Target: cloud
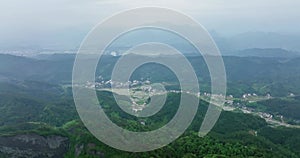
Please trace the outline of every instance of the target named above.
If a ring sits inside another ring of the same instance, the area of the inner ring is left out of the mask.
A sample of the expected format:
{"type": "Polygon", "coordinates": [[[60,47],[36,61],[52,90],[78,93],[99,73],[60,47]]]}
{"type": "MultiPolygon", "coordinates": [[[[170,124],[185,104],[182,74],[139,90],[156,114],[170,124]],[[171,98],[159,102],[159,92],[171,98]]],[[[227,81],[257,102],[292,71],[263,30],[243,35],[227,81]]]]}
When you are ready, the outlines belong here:
{"type": "Polygon", "coordinates": [[[171,8],[185,13],[196,19],[211,31],[213,29],[225,34],[232,34],[241,32],[254,31],[277,32],[288,32],[299,33],[300,23],[298,19],[300,12],[300,1],[292,0],[253,0],[249,1],[233,0],[141,0],[51,0],[28,0],[24,1],[16,0],[0,1],[0,18],[1,22],[0,29],[0,40],[6,43],[16,43],[32,41],[37,42],[44,38],[52,38],[45,41],[51,42],[51,39],[57,41],[57,38],[62,38],[72,39],[72,37],[61,37],[62,35],[69,36],[73,34],[78,36],[87,32],[95,25],[107,17],[117,12],[132,8],[144,6],[155,6],[171,8]]]}

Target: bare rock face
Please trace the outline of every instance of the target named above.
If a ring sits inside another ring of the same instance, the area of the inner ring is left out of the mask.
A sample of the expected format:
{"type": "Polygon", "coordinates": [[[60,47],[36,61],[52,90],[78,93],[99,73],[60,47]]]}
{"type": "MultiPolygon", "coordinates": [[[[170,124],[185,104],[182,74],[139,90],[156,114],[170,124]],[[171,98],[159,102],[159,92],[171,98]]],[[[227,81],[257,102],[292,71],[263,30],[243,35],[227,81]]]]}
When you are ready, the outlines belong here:
{"type": "Polygon", "coordinates": [[[0,157],[19,158],[19,157],[26,158],[62,158],[64,154],[68,151],[69,143],[69,142],[68,138],[60,136],[53,135],[51,136],[42,136],[35,134],[20,134],[22,135],[8,136],[1,136],[0,139],[0,157]]]}

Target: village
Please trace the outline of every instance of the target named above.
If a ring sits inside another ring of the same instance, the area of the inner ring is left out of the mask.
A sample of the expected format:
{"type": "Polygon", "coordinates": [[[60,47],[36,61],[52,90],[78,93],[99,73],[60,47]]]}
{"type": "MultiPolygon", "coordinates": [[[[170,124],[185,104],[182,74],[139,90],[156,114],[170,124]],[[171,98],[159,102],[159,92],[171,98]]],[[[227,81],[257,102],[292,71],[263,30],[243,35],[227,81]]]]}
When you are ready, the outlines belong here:
{"type": "MultiPolygon", "coordinates": [[[[246,93],[239,97],[230,94],[225,96],[220,94],[212,94],[208,92],[197,92],[177,90],[167,90],[161,86],[155,86],[148,80],[136,80],[124,82],[118,82],[110,80],[104,80],[100,75],[97,82],[87,82],[83,87],[88,88],[95,89],[101,91],[111,91],[112,86],[114,88],[114,92],[120,95],[125,95],[124,90],[129,89],[130,98],[131,102],[131,107],[133,112],[137,113],[141,111],[147,107],[147,102],[152,96],[157,95],[162,95],[170,93],[178,93],[176,94],[185,93],[193,95],[203,100],[213,104],[221,108],[225,111],[239,111],[246,114],[250,114],[258,116],[266,120],[270,124],[274,126],[282,126],[294,128],[300,128],[300,126],[296,125],[292,125],[285,122],[283,115],[273,115],[269,113],[261,111],[257,109],[247,106],[247,103],[253,103],[264,100],[272,99],[271,94],[267,94],[263,96],[261,96],[255,93],[246,93]],[[218,101],[221,98],[225,98],[225,105],[220,105],[218,101]]],[[[292,92],[287,97],[293,97],[295,96],[292,92]]]]}

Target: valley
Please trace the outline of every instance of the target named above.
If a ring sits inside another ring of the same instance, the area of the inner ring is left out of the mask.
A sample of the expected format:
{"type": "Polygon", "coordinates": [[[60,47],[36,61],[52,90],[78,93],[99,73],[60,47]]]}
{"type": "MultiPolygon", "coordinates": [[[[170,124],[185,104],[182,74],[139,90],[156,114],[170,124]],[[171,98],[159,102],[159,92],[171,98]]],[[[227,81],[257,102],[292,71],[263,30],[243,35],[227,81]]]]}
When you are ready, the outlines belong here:
{"type": "MultiPolygon", "coordinates": [[[[132,153],[116,150],[104,144],[95,138],[85,127],[80,120],[74,104],[71,83],[71,73],[72,61],[69,56],[58,59],[54,58],[44,61],[28,58],[0,55],[0,60],[5,61],[9,60],[14,62],[0,62],[0,76],[6,76],[0,82],[0,139],[7,142],[0,145],[0,157],[11,157],[13,153],[28,154],[24,157],[55,157],[51,152],[58,153],[64,157],[121,157],[135,158],[146,157],[269,157],[299,157],[300,138],[299,119],[299,88],[298,79],[299,66],[292,69],[285,69],[285,64],[297,66],[299,63],[297,59],[289,60],[281,65],[278,71],[268,71],[277,65],[282,59],[246,58],[225,57],[225,64],[230,68],[228,72],[228,90],[226,96],[219,96],[227,98],[220,117],[212,131],[203,138],[198,137],[198,131],[203,120],[209,102],[215,103],[210,98],[218,97],[210,93],[210,82],[205,73],[198,74],[201,87],[201,93],[194,93],[186,91],[181,91],[177,80],[169,70],[156,65],[146,65],[136,70],[128,83],[115,83],[116,88],[113,92],[109,89],[114,82],[109,80],[108,70],[112,67],[117,57],[106,57],[105,69],[99,69],[95,84],[91,81],[81,85],[75,85],[83,88],[96,89],[100,105],[111,120],[119,126],[132,131],[150,131],[160,128],[172,119],[177,110],[181,93],[186,93],[200,100],[198,111],[188,130],[174,142],[160,149],[144,153],[132,153]],[[166,95],[165,105],[155,115],[146,118],[133,116],[123,111],[114,100],[114,95],[125,96],[131,98],[125,103],[132,112],[138,113],[146,107],[153,97],[160,95],[166,95]],[[49,150],[47,156],[34,150],[48,150],[47,140],[53,140],[64,140],[60,147],[49,150]],[[32,141],[22,142],[18,137],[31,137],[27,140],[33,140],[37,143],[43,144],[40,149],[33,147],[32,141]],[[130,87],[129,93],[125,93],[124,85],[130,87]],[[31,72],[27,73],[27,66],[32,67],[31,72]],[[286,74],[292,80],[286,81],[286,74]],[[267,73],[266,75],[252,75],[267,73]],[[240,67],[233,68],[235,64],[240,67]],[[1,69],[4,65],[7,69],[1,69]],[[272,76],[281,76],[276,78],[272,76]]],[[[202,59],[199,57],[190,57],[192,61],[202,59]]],[[[205,68],[204,68],[199,72],[205,72],[205,68]]]]}

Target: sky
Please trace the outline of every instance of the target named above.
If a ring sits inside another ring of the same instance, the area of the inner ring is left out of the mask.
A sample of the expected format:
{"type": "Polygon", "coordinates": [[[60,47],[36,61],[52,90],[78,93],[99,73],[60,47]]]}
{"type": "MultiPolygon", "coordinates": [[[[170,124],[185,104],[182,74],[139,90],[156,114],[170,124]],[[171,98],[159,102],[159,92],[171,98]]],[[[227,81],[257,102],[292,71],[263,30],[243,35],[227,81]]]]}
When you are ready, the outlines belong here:
{"type": "Polygon", "coordinates": [[[299,19],[300,15],[300,0],[250,0],[246,1],[238,0],[42,0],[28,0],[24,1],[18,0],[0,0],[0,18],[1,22],[0,29],[0,47],[6,46],[11,47],[17,46],[48,47],[56,47],[60,46],[70,48],[79,45],[82,40],[89,30],[104,19],[118,12],[132,8],[148,6],[153,6],[164,7],[174,9],[184,13],[194,18],[208,30],[213,30],[224,36],[229,36],[249,31],[276,32],[290,34],[300,34],[300,23],[299,19]]]}

